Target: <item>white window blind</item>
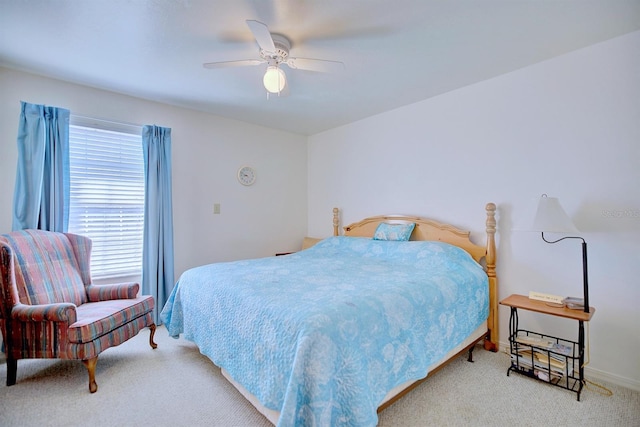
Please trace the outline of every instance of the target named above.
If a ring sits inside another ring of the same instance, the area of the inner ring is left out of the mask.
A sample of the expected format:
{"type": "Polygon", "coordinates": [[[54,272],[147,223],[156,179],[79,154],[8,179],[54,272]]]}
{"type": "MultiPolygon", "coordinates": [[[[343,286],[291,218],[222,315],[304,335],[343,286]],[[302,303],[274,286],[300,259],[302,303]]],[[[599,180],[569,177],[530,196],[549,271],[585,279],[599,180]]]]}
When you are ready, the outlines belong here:
{"type": "Polygon", "coordinates": [[[69,133],[70,159],[70,195],[69,232],[84,235],[92,239],[91,272],[93,278],[104,278],[140,275],[142,267],[143,227],[144,219],[144,168],[140,127],[119,124],[72,116],[69,133]]]}

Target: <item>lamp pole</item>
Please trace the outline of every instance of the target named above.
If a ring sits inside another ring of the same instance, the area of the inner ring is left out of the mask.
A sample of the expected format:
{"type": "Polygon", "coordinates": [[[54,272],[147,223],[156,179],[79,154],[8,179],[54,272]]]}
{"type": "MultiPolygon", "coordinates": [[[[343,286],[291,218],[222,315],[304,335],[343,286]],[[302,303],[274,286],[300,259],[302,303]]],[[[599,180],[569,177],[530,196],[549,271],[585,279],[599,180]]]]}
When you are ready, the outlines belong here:
{"type": "Polygon", "coordinates": [[[588,280],[587,257],[587,245],[585,240],[581,238],[582,240],[582,248],[583,270],[583,282],[584,304],[584,312],[589,312],[589,303],[588,280]]]}
{"type": "Polygon", "coordinates": [[[554,241],[547,240],[544,236],[544,232],[542,232],[541,235],[544,241],[551,244],[559,242],[566,239],[580,239],[582,242],[582,251],[583,273],[583,290],[584,308],[584,312],[589,312],[589,300],[588,283],[588,279],[587,244],[583,237],[571,236],[564,237],[554,241]]]}

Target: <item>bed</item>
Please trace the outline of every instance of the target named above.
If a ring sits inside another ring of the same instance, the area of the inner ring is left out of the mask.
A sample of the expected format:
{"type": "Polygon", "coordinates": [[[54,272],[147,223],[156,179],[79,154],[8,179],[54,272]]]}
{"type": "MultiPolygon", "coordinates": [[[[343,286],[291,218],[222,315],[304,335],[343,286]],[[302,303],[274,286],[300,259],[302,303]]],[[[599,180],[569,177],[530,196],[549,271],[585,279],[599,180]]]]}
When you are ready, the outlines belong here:
{"type": "Polygon", "coordinates": [[[223,374],[253,405],[278,427],[309,425],[326,426],[373,426],[377,424],[377,414],[457,355],[470,350],[483,339],[486,350],[498,351],[497,310],[497,279],[495,273],[495,204],[486,205],[486,241],[483,246],[471,242],[469,232],[430,219],[402,216],[375,216],[347,226],[339,233],[339,212],[334,208],[333,237],[311,242],[306,249],[289,255],[206,265],[188,270],[181,275],[162,311],[161,317],[171,337],[183,336],[197,345],[200,351],[221,368],[223,374]],[[397,241],[399,229],[404,233],[408,241],[397,241]]]}

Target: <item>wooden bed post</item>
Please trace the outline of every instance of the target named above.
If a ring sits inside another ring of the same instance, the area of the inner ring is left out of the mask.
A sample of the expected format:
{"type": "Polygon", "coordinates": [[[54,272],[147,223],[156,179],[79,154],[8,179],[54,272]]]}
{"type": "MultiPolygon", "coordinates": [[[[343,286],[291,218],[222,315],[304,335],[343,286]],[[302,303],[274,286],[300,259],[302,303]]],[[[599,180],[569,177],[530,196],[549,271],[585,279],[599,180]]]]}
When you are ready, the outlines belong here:
{"type": "Polygon", "coordinates": [[[486,268],[489,284],[489,308],[488,327],[489,333],[487,338],[484,343],[484,349],[496,352],[499,350],[499,338],[498,305],[498,293],[496,270],[496,245],[495,241],[496,225],[496,220],[495,218],[496,206],[493,202],[486,205],[486,230],[487,238],[486,255],[485,259],[486,263],[486,268]]]}
{"type": "Polygon", "coordinates": [[[333,209],[333,236],[339,236],[339,210],[336,206],[333,209]]]}

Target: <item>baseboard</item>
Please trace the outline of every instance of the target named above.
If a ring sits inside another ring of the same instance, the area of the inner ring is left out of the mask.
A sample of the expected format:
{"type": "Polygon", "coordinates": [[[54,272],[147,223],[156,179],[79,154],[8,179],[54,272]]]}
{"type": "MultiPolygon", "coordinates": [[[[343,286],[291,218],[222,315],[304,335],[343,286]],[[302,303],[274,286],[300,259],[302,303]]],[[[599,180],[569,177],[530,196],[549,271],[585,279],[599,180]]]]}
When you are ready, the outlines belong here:
{"type": "Polygon", "coordinates": [[[585,378],[593,382],[598,382],[600,381],[609,383],[624,387],[636,391],[640,391],[640,381],[631,379],[617,375],[606,372],[586,366],[585,369],[585,378]]]}
{"type": "MultiPolygon", "coordinates": [[[[628,378],[593,368],[589,366],[585,366],[585,379],[594,382],[605,382],[630,389],[636,391],[640,391],[640,381],[628,378]]],[[[500,349],[509,355],[509,343],[500,342],[500,349]]]]}

